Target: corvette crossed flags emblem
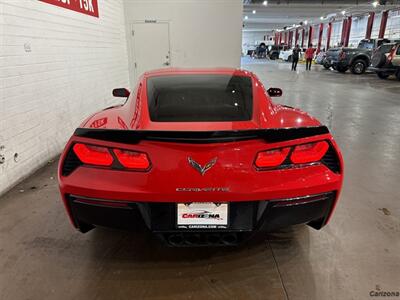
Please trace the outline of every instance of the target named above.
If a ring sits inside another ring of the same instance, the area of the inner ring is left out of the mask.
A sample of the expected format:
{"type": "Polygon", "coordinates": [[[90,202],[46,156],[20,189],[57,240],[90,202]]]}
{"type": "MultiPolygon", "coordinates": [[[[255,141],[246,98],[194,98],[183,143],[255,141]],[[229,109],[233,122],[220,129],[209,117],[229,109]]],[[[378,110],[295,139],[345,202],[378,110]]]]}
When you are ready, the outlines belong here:
{"type": "Polygon", "coordinates": [[[190,157],[188,157],[188,160],[189,164],[203,176],[204,176],[205,173],[214,166],[217,161],[217,159],[216,157],[214,158],[203,166],[202,166],[190,157]]]}

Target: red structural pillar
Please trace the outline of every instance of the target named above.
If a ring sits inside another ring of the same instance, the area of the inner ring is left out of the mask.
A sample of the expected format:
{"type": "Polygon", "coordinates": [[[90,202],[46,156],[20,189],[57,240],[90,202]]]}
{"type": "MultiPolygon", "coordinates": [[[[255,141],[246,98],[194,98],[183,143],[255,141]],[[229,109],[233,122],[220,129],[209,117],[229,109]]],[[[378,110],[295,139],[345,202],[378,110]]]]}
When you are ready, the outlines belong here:
{"type": "Polygon", "coordinates": [[[295,41],[294,45],[295,47],[298,43],[298,28],[296,28],[295,33],[295,41]]]}
{"type": "Polygon", "coordinates": [[[341,42],[342,47],[344,44],[345,38],[345,34],[347,30],[347,20],[345,17],[343,20],[342,27],[341,42]]]}
{"type": "Polygon", "coordinates": [[[330,22],[328,23],[327,34],[327,39],[326,50],[328,50],[330,46],[331,35],[332,31],[332,23],[330,22]]]}
{"type": "Polygon", "coordinates": [[[352,16],[348,17],[347,21],[347,25],[345,38],[344,45],[346,47],[348,46],[349,42],[350,35],[352,22],[352,17],[350,17],[352,16]]]}
{"type": "Polygon", "coordinates": [[[313,33],[313,26],[310,26],[309,31],[308,42],[307,46],[309,47],[312,43],[313,33]]]}
{"type": "Polygon", "coordinates": [[[288,45],[290,49],[292,46],[293,35],[293,31],[289,31],[289,36],[288,45]]]}
{"type": "Polygon", "coordinates": [[[279,45],[281,45],[282,39],[282,32],[279,32],[279,45]]]}
{"type": "Polygon", "coordinates": [[[285,45],[288,45],[288,36],[289,38],[288,33],[286,30],[285,35],[285,45]]]}
{"type": "Polygon", "coordinates": [[[305,32],[305,28],[303,28],[302,31],[302,37],[301,48],[305,47],[304,46],[305,32]]]}
{"type": "Polygon", "coordinates": [[[372,38],[371,37],[372,30],[375,16],[375,12],[369,12],[367,25],[365,38],[368,39],[372,38]]]}
{"type": "Polygon", "coordinates": [[[324,25],[322,22],[319,27],[319,33],[318,42],[317,53],[319,53],[321,48],[322,39],[323,35],[323,31],[324,25]]]}
{"type": "Polygon", "coordinates": [[[384,38],[386,27],[388,16],[388,11],[386,10],[387,11],[383,11],[382,14],[381,22],[380,27],[378,38],[384,38]]]}

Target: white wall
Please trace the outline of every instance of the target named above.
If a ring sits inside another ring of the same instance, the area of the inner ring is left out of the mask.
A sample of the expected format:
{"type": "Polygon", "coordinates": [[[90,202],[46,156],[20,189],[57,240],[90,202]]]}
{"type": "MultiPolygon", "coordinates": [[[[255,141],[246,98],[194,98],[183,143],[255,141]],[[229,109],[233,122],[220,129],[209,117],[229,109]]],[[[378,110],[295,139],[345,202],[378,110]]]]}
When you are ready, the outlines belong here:
{"type": "MultiPolygon", "coordinates": [[[[125,16],[127,24],[128,43],[132,44],[131,28],[133,22],[147,20],[168,21],[170,26],[171,67],[240,67],[241,45],[242,17],[243,4],[241,0],[129,0],[125,0],[125,16]]],[[[134,72],[131,58],[130,71],[134,72]]],[[[133,55],[132,47],[129,47],[130,55],[133,55]]]]}
{"type": "Polygon", "coordinates": [[[361,16],[353,17],[350,32],[349,43],[349,47],[357,47],[360,41],[365,38],[366,31],[368,20],[368,15],[365,15],[361,16]]]}
{"type": "Polygon", "coordinates": [[[338,21],[333,23],[332,24],[332,30],[330,44],[330,48],[332,48],[336,47],[340,44],[341,40],[342,29],[343,21],[338,21]]]}
{"type": "Polygon", "coordinates": [[[400,10],[395,10],[397,11],[391,11],[389,12],[385,34],[385,38],[394,39],[400,39],[400,10]]]}
{"type": "Polygon", "coordinates": [[[4,191],[58,154],[73,131],[86,116],[93,112],[117,102],[111,95],[111,88],[128,85],[128,63],[126,45],[125,25],[122,0],[98,0],[100,18],[92,17],[35,0],[0,0],[0,148],[0,155],[5,155],[6,160],[4,164],[0,164],[0,193],[4,191]],[[14,153],[18,153],[18,158],[14,160],[14,153]]]}
{"type": "Polygon", "coordinates": [[[371,38],[378,38],[380,27],[381,22],[382,18],[382,13],[376,13],[375,16],[372,30],[371,34],[371,38]]]}

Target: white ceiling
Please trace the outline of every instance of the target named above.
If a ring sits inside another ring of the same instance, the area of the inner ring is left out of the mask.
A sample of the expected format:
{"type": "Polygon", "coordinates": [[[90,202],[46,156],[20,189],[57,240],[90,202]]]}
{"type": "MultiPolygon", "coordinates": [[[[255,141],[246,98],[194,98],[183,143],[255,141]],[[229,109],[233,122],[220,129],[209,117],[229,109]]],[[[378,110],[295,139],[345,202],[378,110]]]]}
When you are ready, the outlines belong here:
{"type": "Polygon", "coordinates": [[[262,0],[244,0],[243,21],[244,26],[242,31],[257,31],[270,32],[277,29],[282,29],[286,26],[296,25],[306,20],[311,24],[317,24],[321,22],[320,17],[334,17],[338,19],[342,18],[341,11],[345,10],[347,14],[358,14],[371,11],[379,11],[396,7],[400,7],[400,0],[390,0],[386,1],[386,5],[378,5],[375,9],[372,5],[372,0],[352,0],[348,1],[334,0],[305,1],[301,0],[272,0],[268,1],[268,5],[264,6],[262,0]],[[251,13],[256,9],[256,14],[251,13]],[[247,20],[244,19],[247,15],[247,20]]]}

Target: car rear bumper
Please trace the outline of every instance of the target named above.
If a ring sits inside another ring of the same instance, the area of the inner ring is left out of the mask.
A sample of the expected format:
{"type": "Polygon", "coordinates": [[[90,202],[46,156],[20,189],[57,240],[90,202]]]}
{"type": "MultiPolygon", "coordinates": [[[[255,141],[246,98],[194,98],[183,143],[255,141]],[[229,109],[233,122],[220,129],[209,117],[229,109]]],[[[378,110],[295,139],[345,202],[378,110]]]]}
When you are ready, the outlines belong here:
{"type": "Polygon", "coordinates": [[[344,60],[327,60],[330,65],[334,67],[344,67],[348,66],[348,62],[344,60]]]}
{"type": "Polygon", "coordinates": [[[292,225],[305,223],[317,229],[322,228],[327,222],[337,200],[337,192],[333,191],[327,193],[286,199],[234,202],[229,202],[229,226],[225,229],[178,229],[176,225],[176,202],[161,202],[119,201],[89,198],[72,195],[66,195],[65,200],[72,217],[74,224],[80,231],[85,232],[97,225],[115,228],[136,230],[141,229],[151,231],[171,246],[203,246],[236,245],[251,237],[254,232],[261,231],[267,232],[292,225]]]}
{"type": "Polygon", "coordinates": [[[394,74],[400,69],[398,68],[393,67],[385,68],[381,68],[369,67],[368,69],[371,71],[379,73],[394,74]]]}

